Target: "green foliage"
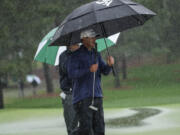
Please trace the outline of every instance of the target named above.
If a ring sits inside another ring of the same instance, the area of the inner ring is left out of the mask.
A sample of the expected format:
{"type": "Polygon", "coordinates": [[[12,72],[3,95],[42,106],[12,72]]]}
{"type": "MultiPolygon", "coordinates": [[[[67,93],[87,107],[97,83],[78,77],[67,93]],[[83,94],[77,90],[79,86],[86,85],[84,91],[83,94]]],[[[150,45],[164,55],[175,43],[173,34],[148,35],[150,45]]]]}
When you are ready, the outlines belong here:
{"type": "MultiPolygon", "coordinates": [[[[32,31],[29,27],[30,24],[29,19],[30,21],[32,15],[29,11],[30,11],[30,7],[28,6],[32,3],[30,2],[26,2],[21,0],[15,1],[5,0],[7,1],[2,1],[2,3],[0,7],[2,11],[1,14],[1,18],[4,18],[1,23],[2,25],[2,31],[0,32],[2,37],[0,41],[1,49],[0,63],[1,71],[0,69],[1,74],[5,73],[11,75],[19,77],[24,77],[25,73],[29,72],[30,71],[32,66],[31,66],[33,47],[32,49],[33,42],[29,42],[33,37],[28,36],[28,32],[32,31]]],[[[31,9],[32,11],[35,9],[31,9]]]]}
{"type": "Polygon", "coordinates": [[[169,54],[172,58],[177,59],[180,55],[180,45],[179,47],[180,42],[178,38],[180,37],[179,31],[180,29],[180,16],[178,12],[177,12],[180,7],[179,0],[175,0],[171,1],[167,0],[134,0],[137,2],[141,4],[142,4],[156,13],[158,14],[143,25],[143,26],[132,29],[122,32],[120,39],[118,43],[119,47],[115,47],[113,54],[121,55],[123,53],[127,56],[129,57],[142,55],[148,53],[152,53],[152,54],[158,50],[159,53],[169,54]]]}
{"type": "Polygon", "coordinates": [[[33,0],[29,1],[19,0],[14,1],[10,0],[2,0],[0,4],[0,17],[3,18],[0,23],[0,29],[1,27],[0,36],[0,43],[1,47],[0,52],[0,70],[1,74],[6,73],[10,74],[10,76],[15,76],[20,77],[32,71],[32,63],[38,44],[41,40],[44,35],[51,29],[56,26],[60,24],[65,17],[74,9],[89,1],[76,0],[78,1],[70,0],[66,1],[62,0],[33,0]]]}
{"type": "MultiPolygon", "coordinates": [[[[2,0],[0,7],[1,12],[0,13],[1,18],[3,18],[0,24],[1,31],[0,34],[1,40],[0,38],[1,51],[0,49],[1,72],[6,73],[9,71],[14,75],[20,76],[32,70],[32,63],[35,52],[38,44],[44,35],[51,29],[60,23],[70,12],[81,5],[91,1],[92,0],[76,0],[78,1],[70,0],[66,1],[60,0],[33,0],[29,1],[19,0],[14,1],[8,0],[2,0]],[[19,68],[20,65],[23,68],[19,68]]],[[[179,38],[180,17],[177,11],[179,8],[178,0],[169,1],[167,0],[158,0],[160,1],[152,0],[147,1],[145,0],[135,0],[156,12],[157,16],[147,22],[144,26],[123,32],[124,36],[120,38],[120,46],[118,49],[116,48],[115,54],[123,53],[127,56],[134,56],[142,53],[150,52],[153,50],[158,50],[167,53],[177,56],[179,55],[179,43],[178,36],[179,38]]]]}

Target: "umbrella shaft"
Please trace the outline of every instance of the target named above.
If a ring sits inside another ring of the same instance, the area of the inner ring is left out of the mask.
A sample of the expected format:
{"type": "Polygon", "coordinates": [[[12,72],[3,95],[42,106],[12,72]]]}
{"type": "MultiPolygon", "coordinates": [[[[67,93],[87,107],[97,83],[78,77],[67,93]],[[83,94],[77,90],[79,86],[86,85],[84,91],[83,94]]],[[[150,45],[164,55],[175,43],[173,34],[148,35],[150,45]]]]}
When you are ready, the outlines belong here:
{"type": "Polygon", "coordinates": [[[94,97],[95,95],[94,96],[95,90],[95,80],[96,76],[95,78],[96,72],[94,72],[93,75],[93,93],[92,106],[94,103],[94,97]]]}
{"type": "MultiPolygon", "coordinates": [[[[105,43],[108,56],[110,56],[109,50],[107,44],[105,37],[107,37],[107,35],[103,24],[99,24],[101,25],[101,29],[103,34],[104,40],[105,43]]],[[[113,74],[115,77],[116,73],[113,65],[112,67],[113,74]]]]}
{"type": "Polygon", "coordinates": [[[110,56],[109,50],[107,44],[106,39],[105,41],[105,37],[107,37],[107,36],[103,23],[99,25],[101,25],[101,30],[103,34],[104,40],[106,47],[106,51],[107,49],[108,56],[110,56]]]}
{"type": "Polygon", "coordinates": [[[106,50],[108,54],[109,57],[110,55],[109,50],[107,44],[105,37],[104,40],[106,46],[106,50]]]}

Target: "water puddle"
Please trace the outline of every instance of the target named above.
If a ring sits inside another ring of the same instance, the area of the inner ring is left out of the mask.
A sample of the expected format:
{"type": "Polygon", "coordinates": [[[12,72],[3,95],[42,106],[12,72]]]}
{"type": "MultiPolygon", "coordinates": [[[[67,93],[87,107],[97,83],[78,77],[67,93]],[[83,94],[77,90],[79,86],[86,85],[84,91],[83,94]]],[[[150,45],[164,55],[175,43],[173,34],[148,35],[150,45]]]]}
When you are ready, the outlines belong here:
{"type": "MultiPolygon", "coordinates": [[[[171,120],[172,116],[174,116],[173,110],[164,108],[158,107],[147,107],[146,108],[142,108],[120,109],[115,109],[105,110],[105,119],[107,135],[128,135],[138,133],[136,134],[142,133],[146,133],[150,131],[157,131],[161,130],[164,131],[164,129],[173,128],[177,126],[178,125],[171,120]]],[[[37,135],[41,134],[46,135],[55,135],[59,134],[64,135],[66,134],[66,129],[64,121],[63,115],[59,115],[61,116],[51,116],[35,118],[26,119],[21,121],[15,121],[8,123],[0,123],[0,135],[37,135]]],[[[178,111],[174,110],[179,115],[178,111]]]]}
{"type": "Polygon", "coordinates": [[[131,110],[138,112],[134,114],[133,115],[124,117],[119,117],[118,119],[118,117],[105,120],[106,126],[111,128],[130,127],[136,127],[146,125],[148,124],[143,121],[143,120],[150,117],[160,114],[161,112],[160,110],[152,108],[132,108],[131,110]]]}

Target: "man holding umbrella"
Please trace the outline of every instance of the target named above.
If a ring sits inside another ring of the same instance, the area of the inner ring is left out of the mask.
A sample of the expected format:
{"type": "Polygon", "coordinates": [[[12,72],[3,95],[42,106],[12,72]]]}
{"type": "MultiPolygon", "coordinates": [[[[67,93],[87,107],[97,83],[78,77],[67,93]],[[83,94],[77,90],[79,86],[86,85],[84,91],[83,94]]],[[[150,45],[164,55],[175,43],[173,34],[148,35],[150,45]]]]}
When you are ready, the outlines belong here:
{"type": "Polygon", "coordinates": [[[104,121],[102,105],[102,93],[100,83],[101,77],[101,73],[105,74],[105,75],[109,73],[111,69],[111,65],[113,68],[114,61],[113,57],[110,56],[107,44],[104,39],[107,50],[109,56],[107,62],[107,66],[102,60],[100,54],[96,53],[94,50],[96,35],[93,31],[86,32],[82,32],[84,29],[91,28],[97,31],[100,36],[97,38],[106,38],[112,35],[126,30],[132,28],[143,25],[149,19],[156,15],[155,13],[142,5],[137,3],[130,0],[98,0],[83,5],[72,11],[64,20],[60,25],[54,36],[53,36],[51,46],[72,44],[80,42],[81,39],[83,43],[81,48],[76,52],[72,55],[68,63],[68,76],[73,79],[73,103],[79,117],[80,125],[78,130],[73,134],[79,134],[88,135],[91,127],[93,128],[95,135],[99,135],[104,134],[104,121]]]}
{"type": "Polygon", "coordinates": [[[73,103],[75,111],[76,111],[79,123],[79,127],[75,130],[74,130],[72,134],[75,135],[89,135],[91,134],[91,130],[93,130],[94,134],[95,135],[103,135],[105,134],[105,130],[104,119],[102,95],[101,82],[101,74],[108,75],[114,63],[114,58],[110,55],[107,60],[107,64],[103,61],[100,54],[94,49],[96,42],[95,44],[97,34],[91,29],[87,29],[89,30],[82,31],[81,34],[82,46],[77,51],[72,54],[68,62],[68,74],[69,78],[73,79],[73,103]]]}

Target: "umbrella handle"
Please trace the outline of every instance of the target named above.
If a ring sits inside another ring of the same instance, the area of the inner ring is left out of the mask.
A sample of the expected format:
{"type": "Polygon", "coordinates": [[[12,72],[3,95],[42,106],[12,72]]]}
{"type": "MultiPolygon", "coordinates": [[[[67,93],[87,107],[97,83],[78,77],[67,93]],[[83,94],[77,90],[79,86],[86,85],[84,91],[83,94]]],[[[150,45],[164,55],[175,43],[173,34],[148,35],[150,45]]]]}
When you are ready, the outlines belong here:
{"type": "MultiPolygon", "coordinates": [[[[108,48],[107,43],[104,37],[104,41],[106,45],[106,49],[109,57],[110,57],[110,54],[108,48]]],[[[116,71],[113,65],[112,65],[111,69],[112,67],[113,76],[116,76],[116,71]]]]}

